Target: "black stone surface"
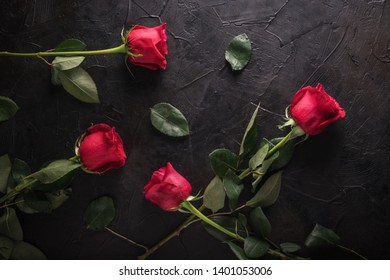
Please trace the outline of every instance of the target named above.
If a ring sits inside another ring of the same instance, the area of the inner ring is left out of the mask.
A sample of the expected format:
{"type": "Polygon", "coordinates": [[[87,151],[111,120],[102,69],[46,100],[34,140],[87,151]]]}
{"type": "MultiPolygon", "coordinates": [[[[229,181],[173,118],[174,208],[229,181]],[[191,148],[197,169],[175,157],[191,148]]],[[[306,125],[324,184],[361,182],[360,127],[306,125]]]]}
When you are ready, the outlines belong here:
{"type": "MultiPolygon", "coordinates": [[[[164,212],[145,200],[142,192],[153,171],[170,161],[193,185],[195,193],[206,186],[213,175],[207,155],[216,148],[226,147],[236,151],[248,121],[257,103],[271,112],[283,114],[294,93],[303,86],[322,83],[329,94],[336,98],[347,113],[346,118],[335,123],[320,135],[310,138],[298,147],[292,161],[284,171],[280,197],[275,205],[265,210],[273,225],[272,238],[276,243],[290,241],[302,244],[316,222],[333,229],[341,236],[344,245],[357,251],[370,259],[390,259],[389,132],[390,100],[390,1],[336,0],[313,1],[307,0],[163,0],[105,1],[101,0],[35,1],[11,0],[0,3],[0,50],[33,52],[52,48],[64,39],[77,38],[85,42],[90,50],[120,45],[120,29],[137,23],[151,27],[167,21],[168,47],[168,68],[164,71],[154,71],[133,67],[134,79],[127,71],[121,55],[112,55],[88,57],[83,65],[96,81],[101,101],[99,105],[83,104],[50,83],[50,68],[38,59],[0,57],[0,94],[13,98],[21,108],[14,119],[0,124],[0,153],[25,160],[35,170],[48,160],[72,157],[74,140],[91,124],[103,122],[115,126],[123,138],[128,159],[125,167],[99,176],[79,173],[72,184],[73,194],[69,201],[51,214],[28,215],[18,212],[24,231],[25,240],[36,245],[51,259],[136,259],[143,251],[106,232],[95,232],[84,229],[82,215],[89,202],[100,195],[110,195],[116,200],[117,214],[111,228],[141,243],[152,245],[170,232],[186,218],[185,214],[164,212]],[[181,110],[189,120],[191,136],[181,139],[171,139],[160,134],[149,123],[149,108],[159,102],[169,102],[181,110]],[[225,48],[233,37],[244,32],[251,38],[253,54],[247,67],[239,74],[232,73],[224,59],[225,48]]],[[[151,259],[235,259],[228,247],[207,234],[200,224],[194,224],[152,255],[151,259]]],[[[262,137],[282,136],[276,127],[282,120],[279,116],[262,111],[259,115],[259,129],[262,137]]],[[[355,256],[333,251],[304,251],[316,259],[351,258],[355,256]]]]}

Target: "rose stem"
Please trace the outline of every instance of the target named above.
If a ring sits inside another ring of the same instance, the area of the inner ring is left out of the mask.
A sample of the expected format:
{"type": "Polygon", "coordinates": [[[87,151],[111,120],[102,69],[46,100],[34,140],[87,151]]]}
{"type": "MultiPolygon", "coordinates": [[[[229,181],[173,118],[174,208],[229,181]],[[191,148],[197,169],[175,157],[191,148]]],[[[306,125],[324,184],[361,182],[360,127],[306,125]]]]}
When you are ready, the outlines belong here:
{"type": "Polygon", "coordinates": [[[364,260],[367,260],[364,256],[353,250],[349,248],[345,247],[341,245],[338,245],[338,247],[344,250],[354,254],[364,260]]]}
{"type": "Polygon", "coordinates": [[[80,51],[49,51],[30,53],[24,53],[8,52],[6,51],[0,52],[0,56],[6,56],[27,57],[31,57],[58,56],[67,56],[88,55],[100,55],[107,54],[122,53],[126,54],[128,52],[126,44],[122,44],[122,45],[116,47],[105,49],[100,50],[80,51]]]}
{"type": "MultiPolygon", "coordinates": [[[[138,259],[142,260],[147,258],[148,256],[152,254],[166,243],[171,239],[174,237],[178,236],[181,231],[187,227],[196,216],[193,214],[187,218],[183,223],[172,232],[154,246],[146,251],[143,255],[139,256],[138,259]]],[[[199,211],[201,211],[206,208],[205,207],[203,204],[199,209],[199,211]]]]}
{"type": "MultiPolygon", "coordinates": [[[[211,220],[206,216],[202,213],[188,201],[185,201],[180,205],[184,208],[188,210],[203,221],[207,223],[217,229],[229,236],[239,241],[243,242],[246,240],[243,237],[226,229],[218,224],[211,220]]],[[[279,251],[271,249],[268,249],[267,252],[268,254],[285,259],[289,259],[290,257],[284,254],[279,251]]],[[[296,257],[296,259],[301,259],[298,257],[296,257]]]]}
{"type": "Polygon", "coordinates": [[[6,194],[2,197],[0,199],[0,204],[1,204],[8,201],[10,199],[14,197],[20,192],[26,188],[32,185],[38,181],[37,179],[33,179],[18,185],[10,192],[6,194]]]}
{"type": "Polygon", "coordinates": [[[148,250],[148,248],[147,247],[132,240],[122,235],[107,227],[105,227],[105,229],[114,235],[134,245],[142,248],[146,250],[147,252],[148,250]]]}
{"type": "MultiPolygon", "coordinates": [[[[293,130],[291,130],[288,134],[283,137],[279,142],[268,151],[266,158],[268,158],[273,155],[276,151],[285,145],[290,139],[290,138],[293,134],[293,130]]],[[[249,168],[247,168],[238,176],[240,180],[242,180],[251,174],[252,170],[249,168]]]]}

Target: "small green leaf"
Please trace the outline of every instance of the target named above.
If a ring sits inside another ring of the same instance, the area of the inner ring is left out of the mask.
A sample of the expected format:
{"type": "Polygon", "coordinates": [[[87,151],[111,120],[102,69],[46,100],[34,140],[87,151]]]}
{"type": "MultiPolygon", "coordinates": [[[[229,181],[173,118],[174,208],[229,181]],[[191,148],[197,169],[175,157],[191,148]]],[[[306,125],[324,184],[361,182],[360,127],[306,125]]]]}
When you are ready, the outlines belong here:
{"type": "Polygon", "coordinates": [[[268,219],[265,215],[261,207],[255,207],[250,213],[249,218],[251,227],[254,231],[260,237],[269,237],[271,232],[271,225],[268,219]]]}
{"type": "Polygon", "coordinates": [[[84,214],[84,221],[86,225],[87,229],[96,230],[101,230],[105,227],[111,223],[115,216],[115,207],[113,201],[111,197],[104,196],[97,199],[91,202],[87,208],[84,214]]]}
{"type": "Polygon", "coordinates": [[[14,116],[19,109],[19,108],[15,102],[9,98],[4,96],[0,96],[0,122],[8,120],[14,116]]]}
{"type": "Polygon", "coordinates": [[[222,178],[223,177],[224,177],[228,170],[236,170],[236,168],[238,161],[238,156],[229,150],[227,149],[217,149],[215,150],[209,154],[209,156],[211,163],[212,168],[215,174],[222,178]]]}
{"type": "Polygon", "coordinates": [[[262,165],[267,155],[269,148],[269,144],[267,143],[266,143],[260,147],[260,148],[256,153],[249,161],[249,166],[251,170],[254,170],[261,165],[262,165]]]}
{"type": "Polygon", "coordinates": [[[266,242],[257,238],[257,237],[250,236],[245,239],[244,244],[244,249],[245,255],[249,258],[254,259],[259,258],[265,255],[267,252],[269,248],[269,244],[266,242]]]}
{"type": "Polygon", "coordinates": [[[162,133],[174,137],[181,137],[189,135],[189,128],[188,123],[184,115],[175,107],[168,103],[158,103],[151,108],[150,118],[153,126],[162,133]]]}
{"type": "Polygon", "coordinates": [[[225,53],[225,59],[230,63],[232,70],[237,71],[239,71],[243,69],[248,63],[250,59],[252,50],[251,48],[251,44],[248,35],[244,33],[233,38],[230,42],[225,53]]]}
{"type": "Polygon", "coordinates": [[[323,226],[316,224],[314,228],[307,238],[306,239],[305,244],[307,247],[314,248],[320,248],[333,247],[339,245],[341,242],[341,238],[332,230],[323,226]]]}
{"type": "Polygon", "coordinates": [[[275,153],[269,158],[265,160],[264,161],[262,165],[254,171],[253,176],[255,179],[252,183],[252,190],[254,191],[256,190],[258,185],[261,181],[274,161],[279,157],[279,151],[278,151],[275,153]]]}
{"type": "Polygon", "coordinates": [[[254,207],[260,206],[261,207],[267,207],[275,203],[279,195],[281,187],[281,179],[282,171],[280,171],[276,173],[269,177],[263,185],[255,195],[255,196],[246,203],[247,206],[254,207]]]}
{"type": "Polygon", "coordinates": [[[28,214],[32,214],[39,213],[39,211],[32,208],[25,203],[24,197],[24,193],[20,193],[16,198],[15,201],[21,201],[16,205],[18,209],[24,213],[28,214]]]}
{"type": "Polygon", "coordinates": [[[81,56],[73,56],[71,57],[56,57],[52,62],[52,67],[56,68],[56,69],[64,71],[69,70],[75,68],[81,64],[84,61],[85,57],[81,56]]]}
{"type": "Polygon", "coordinates": [[[244,187],[237,175],[233,172],[233,171],[229,170],[228,171],[223,179],[223,185],[227,196],[229,200],[229,205],[231,210],[234,210],[237,206],[238,199],[244,187]]]}
{"type": "Polygon", "coordinates": [[[79,100],[86,103],[100,103],[97,89],[95,83],[92,78],[85,70],[78,66],[78,67],[65,71],[59,71],[58,76],[65,90],[73,96],[79,100]]]}
{"type": "Polygon", "coordinates": [[[22,241],[15,241],[14,244],[10,259],[15,260],[46,260],[47,258],[43,253],[43,252],[36,247],[29,243],[22,241]]]}
{"type": "Polygon", "coordinates": [[[6,193],[8,182],[9,176],[12,168],[12,164],[7,154],[6,154],[0,157],[0,193],[6,193]]]}
{"type": "MultiPolygon", "coordinates": [[[[247,234],[245,229],[241,224],[237,218],[229,216],[217,216],[210,218],[213,221],[231,232],[235,233],[242,237],[246,237],[247,234]]],[[[219,230],[204,222],[202,223],[207,232],[219,240],[224,242],[225,241],[229,241],[233,238],[225,234],[219,230]]]]}
{"type": "Polygon", "coordinates": [[[9,238],[4,236],[0,236],[0,260],[5,259],[7,259],[6,260],[10,258],[13,248],[13,244],[14,244],[13,240],[9,239],[9,238]]]}
{"type": "Polygon", "coordinates": [[[225,196],[226,196],[223,184],[221,179],[217,176],[215,176],[210,182],[206,188],[204,192],[203,199],[203,203],[205,207],[209,209],[213,212],[217,212],[219,210],[224,207],[225,196]]]}
{"type": "Polygon", "coordinates": [[[46,184],[52,183],[58,180],[72,171],[81,166],[81,164],[70,160],[57,160],[52,162],[47,166],[32,174],[29,177],[35,178],[41,182],[41,183],[46,184]]]}
{"type": "Polygon", "coordinates": [[[301,250],[301,246],[295,243],[287,242],[280,244],[280,249],[285,253],[295,253],[301,250]]]}
{"type": "Polygon", "coordinates": [[[72,193],[72,189],[70,188],[66,189],[62,189],[52,193],[47,193],[45,194],[47,199],[50,203],[53,210],[58,208],[59,207],[68,200],[70,196],[72,193]]]}
{"type": "Polygon", "coordinates": [[[240,148],[239,155],[241,156],[245,155],[252,150],[252,149],[256,143],[257,139],[256,119],[259,108],[259,106],[258,105],[252,116],[248,124],[241,143],[240,148]]]}
{"type": "Polygon", "coordinates": [[[24,193],[24,203],[31,208],[41,213],[50,213],[52,210],[51,204],[43,192],[34,190],[29,190],[24,193]]]}
{"type": "Polygon", "coordinates": [[[8,208],[5,208],[1,216],[0,217],[0,235],[2,235],[10,238],[14,240],[22,240],[23,238],[23,231],[15,211],[13,208],[6,207],[8,208]]]}
{"type": "Polygon", "coordinates": [[[57,68],[51,67],[51,83],[56,86],[62,86],[62,83],[59,77],[59,72],[60,72],[57,68]]]}
{"type": "Polygon", "coordinates": [[[31,174],[31,169],[28,164],[25,161],[15,158],[12,167],[12,175],[14,180],[16,184],[18,184],[22,183],[24,177],[29,176],[27,175],[31,174]]]}
{"type": "Polygon", "coordinates": [[[243,248],[242,248],[236,244],[230,241],[226,242],[232,251],[236,256],[239,260],[248,260],[248,257],[246,256],[244,251],[243,248]]]}
{"type": "MultiPolygon", "coordinates": [[[[294,153],[296,143],[296,139],[291,139],[293,140],[290,140],[283,146],[278,150],[279,154],[278,158],[273,162],[270,168],[271,171],[278,170],[279,170],[285,167],[289,162],[292,158],[294,153]]],[[[273,144],[276,145],[282,138],[276,138],[269,141],[273,144]]]]}
{"type": "Polygon", "coordinates": [[[77,39],[68,39],[62,42],[57,46],[53,50],[53,51],[58,52],[66,52],[77,51],[81,51],[85,49],[86,45],[85,43],[77,39]]]}

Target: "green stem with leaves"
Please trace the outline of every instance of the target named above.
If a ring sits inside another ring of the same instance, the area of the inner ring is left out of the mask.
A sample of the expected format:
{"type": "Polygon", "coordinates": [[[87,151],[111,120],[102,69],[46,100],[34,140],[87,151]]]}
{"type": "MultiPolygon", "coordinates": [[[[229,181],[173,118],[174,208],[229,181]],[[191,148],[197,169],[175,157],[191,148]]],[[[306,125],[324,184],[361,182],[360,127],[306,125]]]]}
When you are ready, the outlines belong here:
{"type": "MultiPolygon", "coordinates": [[[[290,140],[291,140],[293,135],[294,135],[294,130],[291,130],[288,134],[283,137],[278,143],[269,150],[266,156],[266,158],[269,158],[271,156],[281,148],[290,140]]],[[[241,181],[249,175],[252,174],[252,170],[249,168],[247,168],[238,176],[241,181]]]]}
{"type": "Polygon", "coordinates": [[[34,178],[34,179],[29,180],[18,185],[11,191],[0,198],[0,205],[7,202],[11,199],[18,195],[20,192],[29,187],[35,184],[38,180],[34,178]]]}
{"type": "Polygon", "coordinates": [[[122,44],[122,45],[115,47],[106,49],[98,50],[75,51],[47,51],[31,53],[26,53],[8,52],[6,51],[0,52],[0,56],[4,56],[25,57],[34,57],[57,56],[77,56],[82,55],[80,56],[93,55],[98,55],[111,54],[120,53],[127,54],[131,55],[128,51],[126,44],[122,44]]]}

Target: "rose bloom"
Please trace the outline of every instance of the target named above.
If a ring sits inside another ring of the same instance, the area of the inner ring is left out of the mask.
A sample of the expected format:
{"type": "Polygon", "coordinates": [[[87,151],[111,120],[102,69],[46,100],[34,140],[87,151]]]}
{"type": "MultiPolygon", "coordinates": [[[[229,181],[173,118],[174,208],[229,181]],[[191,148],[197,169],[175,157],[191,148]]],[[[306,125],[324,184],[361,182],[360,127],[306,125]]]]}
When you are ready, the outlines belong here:
{"type": "Polygon", "coordinates": [[[124,166],[126,158],[126,155],[124,151],[123,142],[119,134],[115,130],[115,128],[105,124],[97,124],[88,128],[85,135],[80,143],[78,153],[83,164],[88,170],[99,174],[111,169],[115,169],[124,166]]]}
{"type": "Polygon", "coordinates": [[[145,198],[158,206],[162,209],[168,211],[176,211],[178,207],[183,201],[189,197],[192,191],[192,187],[188,181],[174,169],[170,163],[167,163],[166,167],[163,167],[154,172],[150,180],[144,188],[145,198]]]}
{"type": "Polygon", "coordinates": [[[151,28],[139,25],[134,26],[134,28],[128,33],[127,38],[127,46],[130,52],[136,56],[129,55],[128,60],[131,63],[135,65],[144,67],[153,70],[161,69],[165,69],[167,64],[166,55],[168,54],[166,30],[166,22],[158,26],[151,28]]]}
{"type": "Polygon", "coordinates": [[[294,95],[290,108],[290,112],[293,119],[306,134],[313,135],[320,134],[326,127],[340,118],[344,118],[346,114],[343,108],[341,108],[337,101],[326,93],[321,84],[318,84],[315,88],[308,86],[301,89],[294,95]]]}

